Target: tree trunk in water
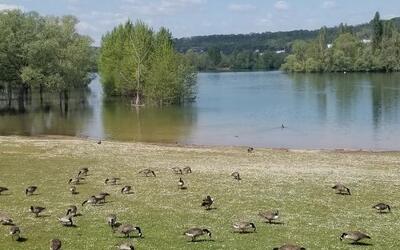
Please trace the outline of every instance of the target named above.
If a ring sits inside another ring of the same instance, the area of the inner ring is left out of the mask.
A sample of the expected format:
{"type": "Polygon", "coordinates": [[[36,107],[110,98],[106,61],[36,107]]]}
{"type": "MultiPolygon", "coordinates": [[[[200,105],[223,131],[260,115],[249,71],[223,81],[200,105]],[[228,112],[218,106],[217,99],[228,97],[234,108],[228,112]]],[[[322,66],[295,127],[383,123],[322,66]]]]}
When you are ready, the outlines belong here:
{"type": "Polygon", "coordinates": [[[63,113],[62,102],[63,99],[62,92],[59,92],[59,106],[61,114],[63,113]]]}
{"type": "Polygon", "coordinates": [[[25,89],[24,87],[20,87],[18,99],[18,111],[21,112],[25,112],[25,107],[24,103],[25,99],[25,89]]]}
{"type": "Polygon", "coordinates": [[[65,91],[64,92],[64,111],[66,115],[68,113],[69,105],[68,107],[69,101],[69,95],[67,90],[65,91]]]}
{"type": "Polygon", "coordinates": [[[8,94],[8,108],[11,109],[12,101],[12,89],[11,84],[8,84],[8,90],[7,88],[8,94]]]}
{"type": "Polygon", "coordinates": [[[40,106],[43,106],[43,86],[41,83],[39,87],[40,101],[40,106]]]}

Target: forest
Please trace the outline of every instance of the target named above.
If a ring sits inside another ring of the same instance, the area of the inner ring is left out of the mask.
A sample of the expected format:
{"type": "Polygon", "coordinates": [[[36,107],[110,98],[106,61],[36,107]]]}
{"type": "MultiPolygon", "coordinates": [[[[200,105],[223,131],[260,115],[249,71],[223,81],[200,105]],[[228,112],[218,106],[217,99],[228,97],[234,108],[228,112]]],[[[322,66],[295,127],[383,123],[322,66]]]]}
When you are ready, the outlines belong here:
{"type": "MultiPolygon", "coordinates": [[[[200,71],[217,70],[275,70],[280,69],[286,58],[298,44],[299,40],[307,42],[316,40],[320,34],[320,30],[296,30],[294,31],[271,32],[231,35],[220,35],[200,36],[176,39],[174,41],[177,50],[185,54],[191,63],[200,71]]],[[[359,41],[368,40],[372,37],[373,27],[373,22],[351,26],[345,24],[341,24],[335,27],[323,27],[323,38],[327,44],[332,44],[335,39],[345,30],[355,36],[359,41]]],[[[394,30],[400,28],[400,18],[394,18],[386,21],[380,20],[383,26],[387,27],[389,23],[394,30]]]]}
{"type": "Polygon", "coordinates": [[[74,16],[54,17],[44,17],[35,12],[23,12],[19,10],[9,10],[0,12],[0,99],[9,111],[15,109],[19,112],[24,112],[26,104],[30,101],[33,93],[38,93],[40,97],[40,104],[44,104],[47,93],[57,94],[59,98],[60,109],[68,113],[68,104],[71,90],[85,89],[90,82],[93,76],[92,72],[95,67],[95,57],[91,46],[92,41],[89,37],[78,34],[76,28],[78,21],[74,16]]]}
{"type": "Polygon", "coordinates": [[[372,28],[369,34],[366,34],[365,38],[356,33],[351,27],[341,26],[340,27],[337,37],[330,43],[327,37],[327,31],[325,27],[321,28],[317,38],[309,41],[299,40],[295,41],[292,46],[291,53],[285,60],[285,62],[282,66],[283,70],[291,72],[369,72],[374,71],[385,72],[400,71],[400,35],[398,26],[391,20],[386,21],[380,20],[380,14],[377,12],[370,24],[372,28]]]}

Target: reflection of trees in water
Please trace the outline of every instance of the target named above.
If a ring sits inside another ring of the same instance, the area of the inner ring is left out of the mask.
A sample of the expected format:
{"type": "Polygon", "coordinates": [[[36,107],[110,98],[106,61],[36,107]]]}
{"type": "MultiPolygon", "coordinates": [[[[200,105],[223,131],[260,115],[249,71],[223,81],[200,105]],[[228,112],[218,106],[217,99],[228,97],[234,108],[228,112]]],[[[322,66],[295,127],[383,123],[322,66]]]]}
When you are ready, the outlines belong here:
{"type": "Polygon", "coordinates": [[[398,121],[399,116],[400,94],[400,75],[396,73],[389,73],[385,74],[371,74],[370,80],[372,87],[371,91],[372,105],[372,111],[374,126],[375,128],[379,128],[381,123],[385,122],[393,122],[398,121]]]}
{"type": "Polygon", "coordinates": [[[306,92],[307,97],[315,98],[318,108],[320,119],[326,119],[330,99],[333,98],[338,122],[343,123],[347,121],[353,121],[356,115],[367,115],[370,107],[361,105],[371,105],[372,111],[372,115],[371,119],[374,124],[375,128],[378,128],[383,119],[390,121],[397,121],[399,116],[400,94],[400,74],[396,73],[353,73],[349,74],[333,73],[327,73],[323,74],[288,74],[293,81],[296,92],[304,97],[302,92],[306,92]]]}
{"type": "Polygon", "coordinates": [[[19,112],[18,106],[18,102],[12,102],[10,108],[8,105],[8,101],[0,100],[0,134],[6,135],[11,134],[33,135],[38,134],[49,134],[72,135],[77,135],[84,125],[93,115],[92,108],[86,101],[90,91],[86,90],[75,91],[72,93],[69,105],[68,113],[65,113],[65,110],[59,107],[58,94],[46,93],[46,101],[41,103],[39,94],[33,94],[29,101],[25,102],[25,108],[24,112],[19,112]]]}
{"type": "Polygon", "coordinates": [[[103,105],[103,113],[102,115],[105,134],[111,139],[143,141],[152,142],[163,142],[172,143],[182,141],[190,135],[191,129],[197,118],[195,110],[189,106],[183,106],[179,107],[175,106],[160,108],[147,107],[137,109],[129,105],[129,102],[122,100],[106,100],[103,105]]]}

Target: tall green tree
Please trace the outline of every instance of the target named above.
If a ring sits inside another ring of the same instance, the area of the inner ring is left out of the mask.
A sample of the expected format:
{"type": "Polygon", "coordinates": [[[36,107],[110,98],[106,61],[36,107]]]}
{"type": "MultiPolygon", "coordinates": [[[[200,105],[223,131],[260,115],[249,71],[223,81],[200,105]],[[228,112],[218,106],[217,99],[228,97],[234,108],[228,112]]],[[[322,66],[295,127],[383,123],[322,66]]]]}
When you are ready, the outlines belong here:
{"type": "Polygon", "coordinates": [[[376,12],[374,17],[371,22],[373,31],[372,38],[372,44],[373,50],[379,49],[382,40],[383,30],[383,26],[382,22],[380,18],[380,13],[378,12],[376,12]]]}

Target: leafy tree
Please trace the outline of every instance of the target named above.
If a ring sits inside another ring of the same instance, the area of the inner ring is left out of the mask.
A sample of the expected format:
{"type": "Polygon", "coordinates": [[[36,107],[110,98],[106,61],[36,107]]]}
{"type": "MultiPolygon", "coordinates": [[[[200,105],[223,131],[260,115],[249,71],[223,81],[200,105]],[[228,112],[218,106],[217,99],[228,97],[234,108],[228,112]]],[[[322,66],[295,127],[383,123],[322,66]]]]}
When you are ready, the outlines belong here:
{"type": "Polygon", "coordinates": [[[380,16],[379,12],[376,12],[374,17],[371,23],[373,29],[372,42],[373,50],[379,49],[381,41],[382,41],[383,29],[383,25],[381,19],[380,21],[380,16]]]}

